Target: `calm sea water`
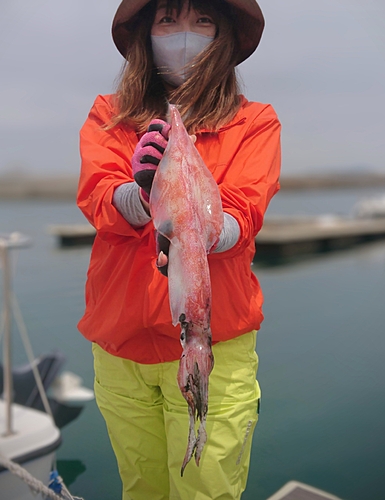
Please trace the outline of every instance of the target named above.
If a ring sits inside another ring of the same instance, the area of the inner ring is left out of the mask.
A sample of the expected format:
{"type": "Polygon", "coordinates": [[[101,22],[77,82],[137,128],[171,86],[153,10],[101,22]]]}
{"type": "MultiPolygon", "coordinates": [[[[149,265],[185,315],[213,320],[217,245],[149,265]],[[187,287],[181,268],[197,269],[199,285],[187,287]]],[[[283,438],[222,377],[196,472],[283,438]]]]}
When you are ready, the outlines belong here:
{"type": "MultiPolygon", "coordinates": [[[[260,359],[259,379],[263,392],[260,419],[254,437],[249,482],[242,500],[264,500],[289,480],[295,479],[329,491],[346,500],[381,500],[385,498],[383,474],[385,469],[385,241],[341,252],[320,256],[290,265],[269,268],[253,266],[265,293],[265,321],[259,334],[257,348],[260,359]]],[[[38,202],[0,201],[0,232],[20,231],[32,237],[34,246],[12,254],[15,269],[14,286],[36,355],[58,349],[67,355],[68,360],[65,368],[81,376],[86,386],[93,387],[93,371],[90,345],[78,333],[76,325],[84,309],[83,290],[90,252],[89,248],[60,250],[47,230],[49,224],[84,222],[83,216],[71,202],[38,202]]],[[[79,418],[63,429],[63,443],[58,451],[59,469],[74,495],[82,496],[87,500],[120,500],[120,482],[102,418],[94,401],[87,403],[79,418]]],[[[349,214],[357,201],[366,196],[382,194],[378,189],[341,191],[282,192],[273,201],[268,214],[349,214]]],[[[14,345],[14,363],[26,363],[26,358],[16,331],[14,345]]]]}

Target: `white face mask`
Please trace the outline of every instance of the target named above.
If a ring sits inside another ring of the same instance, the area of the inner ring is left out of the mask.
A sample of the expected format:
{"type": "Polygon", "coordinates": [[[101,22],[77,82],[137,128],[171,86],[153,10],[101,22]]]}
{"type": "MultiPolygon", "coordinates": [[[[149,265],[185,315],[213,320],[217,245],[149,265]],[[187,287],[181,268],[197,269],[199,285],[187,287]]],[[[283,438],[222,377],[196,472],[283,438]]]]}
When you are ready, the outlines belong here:
{"type": "Polygon", "coordinates": [[[155,65],[158,69],[160,74],[164,80],[172,85],[177,86],[181,85],[186,79],[185,72],[181,69],[188,65],[193,59],[209,45],[214,38],[192,32],[178,32],[169,35],[157,36],[151,35],[153,55],[155,65]]]}

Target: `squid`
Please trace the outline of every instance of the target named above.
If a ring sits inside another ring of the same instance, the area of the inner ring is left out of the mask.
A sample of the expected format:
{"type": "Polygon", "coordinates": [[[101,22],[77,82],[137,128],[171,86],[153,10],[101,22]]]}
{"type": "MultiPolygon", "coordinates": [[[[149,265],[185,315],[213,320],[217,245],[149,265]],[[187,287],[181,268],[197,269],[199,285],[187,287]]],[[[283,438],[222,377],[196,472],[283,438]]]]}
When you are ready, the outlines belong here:
{"type": "Polygon", "coordinates": [[[218,186],[202,159],[183,123],[177,108],[170,104],[171,128],[167,147],[155,174],[150,196],[150,208],[155,229],[170,241],[168,260],[168,279],[169,301],[173,326],[181,325],[180,338],[182,349],[177,379],[180,390],[188,405],[189,421],[188,444],[181,468],[182,477],[186,466],[193,456],[198,466],[207,439],[206,426],[206,418],[208,410],[208,394],[209,376],[213,368],[212,337],[210,326],[211,304],[211,284],[207,255],[217,243],[223,226],[223,211],[218,186]]]}

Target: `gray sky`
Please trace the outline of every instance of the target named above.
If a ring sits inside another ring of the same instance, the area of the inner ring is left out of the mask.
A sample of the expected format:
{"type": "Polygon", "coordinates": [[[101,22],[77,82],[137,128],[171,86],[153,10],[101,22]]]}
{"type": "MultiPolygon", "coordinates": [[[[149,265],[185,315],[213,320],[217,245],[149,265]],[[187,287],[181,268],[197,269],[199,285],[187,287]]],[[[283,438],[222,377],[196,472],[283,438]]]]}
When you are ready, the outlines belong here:
{"type": "MultiPolygon", "coordinates": [[[[266,19],[266,27],[261,44],[256,53],[239,67],[246,97],[252,100],[273,103],[282,123],[283,174],[296,174],[364,167],[385,172],[385,2],[381,0],[261,0],[260,4],[266,19]]],[[[79,171],[78,132],[97,94],[111,93],[123,59],[113,45],[110,33],[111,22],[119,2],[114,0],[0,0],[0,174],[12,171],[54,175],[75,174],[79,171]]]]}

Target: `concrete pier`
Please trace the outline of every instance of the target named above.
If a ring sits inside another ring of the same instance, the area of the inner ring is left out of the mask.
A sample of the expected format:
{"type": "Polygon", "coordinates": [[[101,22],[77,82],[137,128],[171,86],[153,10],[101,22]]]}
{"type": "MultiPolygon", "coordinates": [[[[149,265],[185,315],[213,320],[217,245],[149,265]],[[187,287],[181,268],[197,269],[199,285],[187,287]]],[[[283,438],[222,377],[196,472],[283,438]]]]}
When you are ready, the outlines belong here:
{"type": "MultiPolygon", "coordinates": [[[[255,260],[271,260],[288,259],[298,256],[329,252],[349,248],[356,245],[385,238],[385,218],[351,218],[326,215],[317,217],[270,217],[266,219],[263,227],[256,239],[257,250],[255,260]]],[[[92,245],[97,231],[91,226],[87,224],[63,225],[49,226],[48,232],[56,237],[58,246],[64,247],[92,245]]]]}
{"type": "Polygon", "coordinates": [[[59,247],[89,246],[92,245],[96,235],[96,231],[94,227],[87,223],[83,224],[74,224],[54,225],[48,226],[47,231],[48,233],[53,235],[56,239],[59,247]]]}
{"type": "Polygon", "coordinates": [[[256,239],[257,250],[256,255],[256,260],[275,259],[286,259],[301,255],[328,252],[348,248],[360,244],[385,238],[385,218],[351,218],[325,215],[317,217],[271,217],[266,219],[263,227],[256,239]]]}

